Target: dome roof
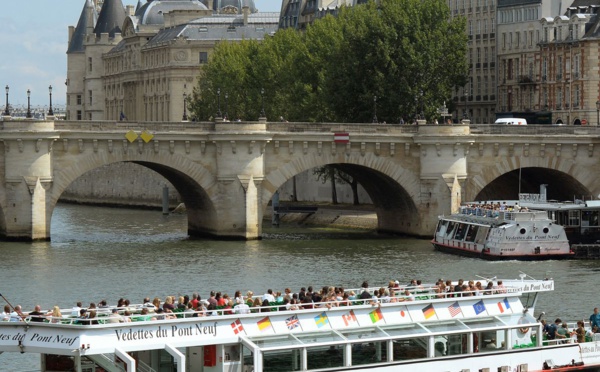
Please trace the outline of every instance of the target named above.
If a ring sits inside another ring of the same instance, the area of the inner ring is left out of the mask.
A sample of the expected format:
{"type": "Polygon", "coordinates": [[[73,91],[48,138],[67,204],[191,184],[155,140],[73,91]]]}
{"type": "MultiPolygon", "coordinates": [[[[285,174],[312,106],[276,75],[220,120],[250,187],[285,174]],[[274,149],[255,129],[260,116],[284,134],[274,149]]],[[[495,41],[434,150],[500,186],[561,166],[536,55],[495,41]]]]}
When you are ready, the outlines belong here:
{"type": "Polygon", "coordinates": [[[136,10],[135,15],[140,19],[140,24],[147,25],[160,25],[164,23],[163,14],[175,10],[206,10],[208,9],[203,3],[198,0],[148,0],[148,2],[136,10]]]}
{"type": "Polygon", "coordinates": [[[242,13],[242,9],[244,6],[248,6],[251,13],[255,13],[258,12],[255,5],[254,0],[214,0],[214,9],[219,13],[227,12],[228,9],[233,9],[233,8],[237,9],[237,13],[240,14],[242,13]]]}

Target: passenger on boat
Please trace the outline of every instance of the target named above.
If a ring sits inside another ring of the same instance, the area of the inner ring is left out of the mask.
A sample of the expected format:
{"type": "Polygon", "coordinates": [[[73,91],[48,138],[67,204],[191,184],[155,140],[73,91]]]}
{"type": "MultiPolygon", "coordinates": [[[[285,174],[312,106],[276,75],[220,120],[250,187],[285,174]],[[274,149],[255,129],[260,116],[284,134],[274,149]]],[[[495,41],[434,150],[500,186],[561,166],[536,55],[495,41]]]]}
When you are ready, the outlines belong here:
{"type": "Polygon", "coordinates": [[[254,306],[253,305],[253,293],[252,291],[248,291],[246,295],[246,304],[250,307],[254,306]]]}
{"type": "Polygon", "coordinates": [[[399,302],[406,301],[414,301],[415,299],[414,295],[407,289],[405,289],[402,297],[399,297],[398,300],[399,302]]]}
{"type": "Polygon", "coordinates": [[[9,305],[8,304],[4,306],[4,309],[2,313],[0,313],[0,321],[8,321],[10,320],[10,316],[11,310],[9,305]]]}
{"type": "Polygon", "coordinates": [[[62,318],[62,315],[59,306],[54,306],[52,311],[51,312],[47,314],[47,319],[48,319],[50,323],[60,323],[62,318]]]}
{"type": "Polygon", "coordinates": [[[118,308],[113,308],[111,311],[111,316],[110,314],[107,318],[107,323],[122,323],[124,322],[123,317],[119,314],[118,310],[119,312],[118,308]]]}
{"type": "Polygon", "coordinates": [[[215,296],[216,304],[218,306],[225,306],[226,303],[224,298],[222,296],[221,292],[217,292],[215,296]]]}
{"type": "Polygon", "coordinates": [[[593,328],[595,326],[598,328],[600,328],[600,315],[599,310],[596,306],[593,310],[593,314],[589,317],[590,325],[593,328]]]}
{"type": "Polygon", "coordinates": [[[155,297],[152,302],[154,312],[155,311],[157,311],[160,307],[161,309],[161,304],[162,300],[160,298],[156,297],[155,297]]]}
{"type": "Polygon", "coordinates": [[[177,307],[180,311],[184,311],[187,307],[187,305],[189,302],[189,296],[187,295],[183,296],[179,296],[177,307]]]}
{"type": "Polygon", "coordinates": [[[261,298],[260,297],[256,297],[253,302],[251,307],[255,309],[252,310],[252,312],[257,313],[255,312],[260,312],[260,308],[262,304],[261,298]]]}
{"type": "Polygon", "coordinates": [[[585,333],[584,322],[580,320],[580,321],[577,322],[578,327],[575,331],[574,334],[576,335],[578,344],[579,343],[584,343],[585,341],[585,333]]]}
{"type": "Polygon", "coordinates": [[[73,323],[76,324],[85,325],[89,325],[90,323],[88,319],[89,319],[89,317],[86,309],[80,309],[79,314],[79,318],[73,323]]]}
{"type": "Polygon", "coordinates": [[[461,293],[463,290],[463,285],[464,281],[463,279],[459,279],[456,286],[454,286],[454,291],[453,289],[454,295],[454,297],[461,297],[461,293]]]}
{"type": "Polygon", "coordinates": [[[172,311],[175,310],[174,300],[172,296],[166,296],[165,301],[162,307],[164,311],[165,310],[166,311],[167,309],[172,311]]]}
{"type": "Polygon", "coordinates": [[[18,322],[23,321],[24,317],[24,315],[22,312],[21,307],[22,306],[18,305],[16,307],[15,305],[13,312],[11,312],[10,317],[10,322],[18,322]]]}
{"type": "Polygon", "coordinates": [[[445,350],[446,348],[444,342],[440,341],[437,341],[435,344],[435,355],[436,357],[445,356],[446,354],[445,350]]]}
{"type": "Polygon", "coordinates": [[[46,318],[45,314],[41,312],[41,306],[39,305],[35,305],[34,310],[35,311],[32,311],[28,314],[30,323],[31,322],[43,322],[46,318]]]}
{"type": "Polygon", "coordinates": [[[123,316],[123,321],[126,322],[131,322],[131,315],[132,315],[130,311],[129,310],[125,310],[123,316]]]}
{"type": "Polygon", "coordinates": [[[250,313],[250,309],[248,305],[246,303],[245,304],[241,298],[236,299],[237,303],[233,310],[234,310],[234,313],[239,314],[248,314],[250,313]]]}
{"type": "Polygon", "coordinates": [[[153,303],[149,300],[151,299],[147,297],[143,299],[143,307],[148,308],[152,308],[153,310],[154,306],[153,303]]]}
{"type": "Polygon", "coordinates": [[[571,334],[568,329],[568,326],[566,322],[562,322],[561,326],[559,327],[558,328],[555,335],[555,338],[558,339],[564,340],[568,338],[571,334]]]}
{"type": "Polygon", "coordinates": [[[97,317],[97,313],[96,310],[91,310],[90,312],[89,310],[89,314],[88,318],[90,319],[90,323],[88,324],[95,325],[99,324],[97,317]]]}
{"type": "Polygon", "coordinates": [[[271,310],[271,306],[270,301],[269,301],[266,299],[264,299],[260,308],[260,312],[270,312],[271,310]]]}
{"type": "Polygon", "coordinates": [[[359,297],[361,299],[367,300],[372,298],[372,295],[369,293],[368,288],[369,286],[367,281],[364,281],[362,284],[363,291],[361,293],[359,297]]]}
{"type": "Polygon", "coordinates": [[[216,308],[217,305],[216,294],[214,291],[213,291],[211,291],[208,300],[209,304],[214,304],[216,308]]]}
{"type": "Polygon", "coordinates": [[[198,303],[199,299],[198,298],[198,293],[193,293],[191,302],[192,304],[192,308],[195,309],[198,307],[198,303]]]}
{"type": "Polygon", "coordinates": [[[78,302],[77,301],[76,306],[73,307],[71,311],[71,316],[75,317],[80,315],[81,305],[82,307],[82,302],[78,302]]]}
{"type": "Polygon", "coordinates": [[[187,308],[183,311],[185,319],[186,318],[194,316],[195,310],[193,306],[193,304],[191,301],[187,304],[187,308]]]}
{"type": "Polygon", "coordinates": [[[273,295],[273,291],[272,289],[268,289],[266,293],[262,296],[262,299],[263,301],[266,300],[269,302],[275,302],[275,298],[273,295]]]}

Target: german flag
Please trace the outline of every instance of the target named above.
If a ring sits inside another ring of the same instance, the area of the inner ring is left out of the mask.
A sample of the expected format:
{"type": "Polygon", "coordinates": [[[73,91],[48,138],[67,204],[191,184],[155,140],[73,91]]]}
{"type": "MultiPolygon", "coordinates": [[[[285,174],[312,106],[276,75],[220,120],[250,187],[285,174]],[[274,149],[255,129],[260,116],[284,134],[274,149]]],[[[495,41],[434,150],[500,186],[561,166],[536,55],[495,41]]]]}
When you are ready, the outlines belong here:
{"type": "Polygon", "coordinates": [[[422,309],[425,319],[429,319],[434,316],[436,315],[434,307],[431,304],[422,309]]]}

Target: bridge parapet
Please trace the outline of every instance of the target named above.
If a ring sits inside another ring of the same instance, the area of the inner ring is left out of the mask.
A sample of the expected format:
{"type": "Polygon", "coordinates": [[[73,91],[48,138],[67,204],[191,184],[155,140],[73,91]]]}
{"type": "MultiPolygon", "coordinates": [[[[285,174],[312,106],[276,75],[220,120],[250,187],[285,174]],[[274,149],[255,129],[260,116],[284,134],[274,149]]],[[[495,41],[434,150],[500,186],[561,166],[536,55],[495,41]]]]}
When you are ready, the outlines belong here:
{"type": "Polygon", "coordinates": [[[506,125],[471,125],[470,130],[471,134],[498,135],[508,135],[512,136],[517,135],[537,135],[550,136],[554,135],[558,136],[567,135],[596,136],[600,135],[600,127],[594,126],[580,126],[546,125],[526,125],[522,126],[506,125]]]}

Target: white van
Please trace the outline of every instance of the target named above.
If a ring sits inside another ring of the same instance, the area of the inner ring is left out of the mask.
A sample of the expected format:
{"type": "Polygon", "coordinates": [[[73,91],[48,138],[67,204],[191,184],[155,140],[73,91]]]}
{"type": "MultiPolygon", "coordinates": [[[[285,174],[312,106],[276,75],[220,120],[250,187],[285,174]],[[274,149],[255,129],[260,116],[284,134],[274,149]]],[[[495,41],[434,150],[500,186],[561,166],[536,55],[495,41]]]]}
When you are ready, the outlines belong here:
{"type": "Polygon", "coordinates": [[[495,121],[495,124],[502,125],[527,125],[527,123],[526,119],[520,118],[500,118],[495,121]]]}

